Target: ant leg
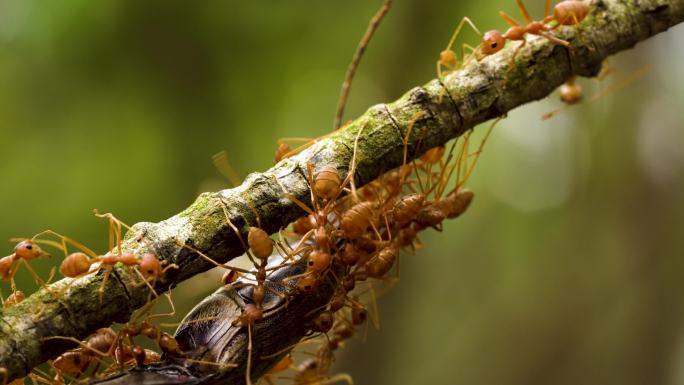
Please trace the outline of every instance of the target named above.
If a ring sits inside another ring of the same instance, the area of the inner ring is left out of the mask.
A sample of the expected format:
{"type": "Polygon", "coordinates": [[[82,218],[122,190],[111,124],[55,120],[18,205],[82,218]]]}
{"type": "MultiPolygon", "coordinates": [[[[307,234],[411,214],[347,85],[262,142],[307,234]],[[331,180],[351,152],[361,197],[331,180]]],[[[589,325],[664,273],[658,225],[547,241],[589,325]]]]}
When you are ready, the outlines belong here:
{"type": "Polygon", "coordinates": [[[554,44],[563,46],[567,47],[571,44],[568,41],[561,39],[553,35],[552,33],[548,32],[540,32],[539,35],[545,38],[554,44]]]}
{"type": "Polygon", "coordinates": [[[56,336],[53,336],[49,337],[44,337],[40,340],[46,341],[45,340],[59,339],[73,342],[77,344],[82,348],[88,351],[89,351],[93,352],[102,357],[106,357],[109,356],[109,352],[102,352],[94,348],[87,345],[83,342],[73,337],[56,336]]]}
{"type": "Polygon", "coordinates": [[[348,374],[344,373],[338,373],[329,378],[322,381],[317,382],[317,385],[325,385],[332,384],[332,383],[344,381],[345,382],[349,385],[353,385],[353,381],[352,377],[348,374]]]}
{"type": "MultiPolygon", "coordinates": [[[[548,30],[549,32],[557,29],[564,25],[571,18],[573,22],[573,25],[577,26],[580,24],[580,20],[578,19],[576,13],[572,12],[563,19],[561,20],[557,20],[557,24],[548,30]]],[[[586,45],[590,51],[595,51],[595,49],[592,45],[588,43],[582,29],[578,27],[578,36],[582,44],[586,45]]],[[[564,45],[569,46],[569,43],[564,45]]]]}
{"type": "MultiPolygon", "coordinates": [[[[376,330],[380,330],[380,315],[377,303],[377,299],[376,295],[375,290],[371,281],[368,281],[370,297],[372,309],[370,313],[371,317],[370,318],[372,323],[376,330]]],[[[397,258],[397,268],[399,262],[400,258],[397,258]]],[[[397,273],[398,275],[398,268],[397,273]]]]}
{"type": "Polygon", "coordinates": [[[276,182],[281,188],[283,192],[287,197],[289,199],[303,210],[310,215],[315,215],[314,211],[310,208],[304,203],[295,197],[294,195],[290,194],[274,174],[273,177],[276,182]]]}
{"type": "Polygon", "coordinates": [[[277,144],[287,144],[287,142],[302,142],[307,143],[312,141],[316,141],[316,138],[311,138],[295,137],[291,137],[289,138],[281,138],[277,140],[277,144]]]}
{"type": "Polygon", "coordinates": [[[35,242],[53,246],[64,251],[66,254],[68,251],[66,244],[70,244],[86,254],[92,258],[98,257],[94,251],[82,244],[66,236],[60,234],[52,230],[45,230],[32,238],[35,242]],[[34,239],[44,235],[51,235],[60,239],[61,246],[54,245],[52,240],[48,240],[34,239]]]}
{"type": "Polygon", "coordinates": [[[252,385],[251,378],[251,370],[252,348],[252,325],[248,323],[248,354],[246,372],[246,381],[247,385],[252,385]]]}
{"type": "Polygon", "coordinates": [[[307,170],[309,182],[311,199],[313,208],[315,212],[319,212],[320,208],[318,205],[318,194],[317,190],[315,186],[314,171],[314,166],[311,162],[307,161],[307,170]]]}
{"type": "MultiPolygon", "coordinates": [[[[523,0],[516,0],[519,8],[523,17],[528,24],[533,22],[533,21],[529,15],[522,1],[523,0]]],[[[547,4],[548,4],[548,0],[547,0],[547,4]]]]}
{"type": "MultiPolygon", "coordinates": [[[[452,48],[455,41],[465,23],[472,27],[472,28],[478,35],[482,36],[482,34],[479,30],[474,24],[468,17],[463,17],[452,35],[448,43],[446,48],[440,53],[440,60],[437,61],[437,69],[438,77],[442,79],[442,74],[441,70],[442,66],[447,66],[451,69],[455,69],[458,65],[458,58],[454,56],[455,62],[451,63],[447,63],[442,56],[445,55],[449,55],[450,56],[453,52],[452,48]]],[[[463,50],[461,52],[461,60],[464,61],[463,50]]]]}
{"type": "Polygon", "coordinates": [[[229,363],[224,363],[208,361],[192,359],[188,358],[183,358],[183,361],[199,364],[207,365],[212,366],[216,366],[220,368],[234,368],[238,366],[237,364],[229,363]]]}
{"type": "MultiPolygon", "coordinates": [[[[419,119],[425,115],[425,111],[420,111],[413,114],[408,124],[406,134],[403,139],[403,157],[402,168],[407,164],[408,146],[408,141],[413,127],[417,121],[419,119]]],[[[403,172],[400,171],[400,181],[399,185],[402,186],[405,180],[406,176],[403,172]]]]}
{"type": "Polygon", "coordinates": [[[521,40],[522,43],[516,48],[509,62],[509,66],[506,72],[504,79],[504,88],[508,81],[510,74],[514,68],[515,60],[517,56],[521,50],[526,44],[526,40],[524,36],[523,36],[521,40]]]}
{"type": "Polygon", "coordinates": [[[517,21],[510,16],[505,13],[506,12],[500,11],[499,14],[509,25],[515,27],[519,27],[520,25],[517,21]]]}
{"type": "Polygon", "coordinates": [[[280,145],[282,144],[287,145],[287,142],[304,142],[304,144],[281,155],[281,159],[288,158],[301,152],[312,145],[316,143],[321,139],[326,137],[328,135],[318,138],[282,138],[277,141],[277,144],[280,145]]]}
{"type": "MultiPolygon", "coordinates": [[[[202,252],[195,248],[189,245],[180,242],[180,240],[176,239],[177,245],[181,247],[189,250],[198,254],[199,256],[217,267],[223,268],[229,270],[231,270],[245,274],[252,274],[249,270],[236,267],[228,265],[221,264],[217,262],[202,252]]],[[[174,265],[168,266],[170,267],[174,265]]]]}
{"type": "Polygon", "coordinates": [[[216,316],[209,316],[205,317],[202,317],[191,320],[174,323],[160,323],[159,326],[161,328],[176,328],[182,325],[186,325],[204,322],[208,321],[212,321],[220,319],[220,317],[216,316]]]}
{"type": "Polygon", "coordinates": [[[253,203],[249,197],[243,195],[247,204],[256,217],[257,225],[260,229],[262,226],[260,216],[256,208],[253,203]]]}
{"type": "Polygon", "coordinates": [[[98,290],[100,303],[101,305],[103,301],[104,288],[105,289],[107,281],[111,272],[113,268],[112,266],[105,266],[105,271],[102,282],[98,290]]]}
{"type": "Polygon", "coordinates": [[[212,156],[212,161],[217,170],[226,178],[233,187],[237,186],[241,184],[241,179],[231,165],[228,159],[228,153],[224,150],[212,156]]]}
{"type": "Polygon", "coordinates": [[[30,373],[28,376],[31,380],[33,384],[37,384],[39,383],[48,385],[57,383],[59,382],[53,381],[52,381],[46,373],[36,368],[33,369],[37,371],[40,374],[30,373]]]}
{"type": "Polygon", "coordinates": [[[594,101],[606,95],[622,88],[628,85],[632,82],[643,76],[651,70],[651,65],[647,64],[647,65],[642,66],[634,71],[632,73],[588,98],[587,101],[590,102],[594,101]]]}
{"type": "Polygon", "coordinates": [[[455,169],[456,171],[456,185],[455,190],[460,185],[461,179],[461,173],[463,168],[463,163],[467,161],[467,155],[469,142],[469,138],[472,132],[472,128],[463,135],[463,143],[455,161],[455,164],[450,169],[446,179],[449,180],[455,169]]]}
{"type": "Polygon", "coordinates": [[[551,5],[551,0],[545,0],[544,17],[543,19],[546,20],[546,18],[550,15],[551,5]]]}
{"type": "Polygon", "coordinates": [[[466,43],[462,43],[461,50],[462,64],[465,65],[471,61],[473,57],[475,57],[478,51],[477,48],[474,47],[466,43]],[[467,55],[467,60],[465,53],[466,49],[470,51],[470,55],[467,55]]]}
{"type": "MultiPolygon", "coordinates": [[[[46,287],[46,282],[45,282],[39,277],[35,271],[30,265],[28,262],[20,258],[18,264],[23,264],[32,276],[35,281],[38,285],[42,287],[46,287]]],[[[54,268],[52,268],[50,276],[50,280],[54,275],[54,268]]],[[[18,265],[17,268],[18,270],[18,265]]]]}
{"type": "Polygon", "coordinates": [[[355,138],[353,149],[353,153],[350,166],[349,171],[346,178],[342,182],[339,189],[335,195],[330,201],[332,202],[336,201],[339,196],[343,191],[345,186],[350,183],[352,196],[356,202],[358,199],[354,180],[354,176],[357,164],[357,160],[358,142],[360,137],[366,126],[364,124],[359,130],[355,138]]]}
{"type": "Polygon", "coordinates": [[[171,295],[169,292],[165,293],[164,294],[168,301],[171,311],[170,313],[161,313],[147,316],[147,320],[150,321],[156,318],[166,318],[175,316],[176,312],[175,304],[172,300],[171,295]]]}
{"type": "MultiPolygon", "coordinates": [[[[458,142],[456,139],[452,144],[449,150],[448,156],[444,164],[441,168],[439,177],[438,182],[435,193],[436,198],[441,197],[446,187],[453,168],[447,167],[449,163],[453,157],[453,153],[458,142]],[[447,169],[451,170],[445,179],[444,175],[447,169]]],[[[430,193],[427,191],[426,196],[430,193]]]]}
{"type": "Polygon", "coordinates": [[[463,17],[453,34],[446,49],[451,49],[465,22],[466,23],[479,35],[482,36],[481,32],[470,19],[466,16],[467,17],[463,17]]]}
{"type": "MultiPolygon", "coordinates": [[[[138,269],[133,268],[129,266],[126,266],[130,275],[132,275],[131,270],[135,272],[141,280],[142,282],[140,286],[144,284],[145,285],[150,289],[150,295],[148,298],[148,302],[149,300],[150,302],[152,294],[155,298],[155,299],[159,297],[159,295],[154,288],[154,287],[151,282],[157,281],[155,277],[146,278],[138,269]]],[[[135,282],[135,288],[139,286],[137,282],[135,282]]]]}
{"type": "Polygon", "coordinates": [[[121,247],[121,238],[122,222],[117,219],[114,215],[110,213],[100,214],[96,208],[94,211],[94,215],[99,218],[104,218],[108,219],[109,223],[109,249],[112,250],[114,249],[114,241],[116,241],[116,247],[118,252],[118,256],[122,254],[121,247]]]}
{"type": "Polygon", "coordinates": [[[221,206],[224,213],[225,218],[229,226],[230,226],[237,236],[244,249],[246,254],[252,263],[256,265],[255,259],[254,258],[249,250],[249,246],[245,242],[241,235],[239,230],[232,222],[229,217],[228,210],[224,202],[219,198],[219,202],[221,206]]]}
{"type": "Polygon", "coordinates": [[[483,151],[485,144],[494,128],[497,123],[504,118],[499,117],[490,125],[485,135],[482,140],[478,149],[475,153],[475,158],[469,166],[466,174],[461,185],[464,184],[469,179],[480,156],[483,151]]]}

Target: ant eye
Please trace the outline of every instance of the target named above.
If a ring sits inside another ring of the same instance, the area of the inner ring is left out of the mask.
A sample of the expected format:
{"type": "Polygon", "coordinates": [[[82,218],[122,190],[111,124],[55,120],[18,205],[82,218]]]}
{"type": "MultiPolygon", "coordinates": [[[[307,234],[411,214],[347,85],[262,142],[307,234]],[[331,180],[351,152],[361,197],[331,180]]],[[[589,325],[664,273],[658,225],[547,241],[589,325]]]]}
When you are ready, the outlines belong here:
{"type": "Polygon", "coordinates": [[[492,43],[491,46],[491,48],[496,48],[497,47],[497,43],[492,43]]]}

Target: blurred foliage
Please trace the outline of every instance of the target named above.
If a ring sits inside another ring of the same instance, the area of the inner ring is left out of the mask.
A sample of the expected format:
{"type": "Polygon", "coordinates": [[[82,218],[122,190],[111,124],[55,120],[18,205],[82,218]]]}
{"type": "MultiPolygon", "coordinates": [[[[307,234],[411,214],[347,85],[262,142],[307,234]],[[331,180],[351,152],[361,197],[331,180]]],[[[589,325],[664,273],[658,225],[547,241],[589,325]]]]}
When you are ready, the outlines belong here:
{"type": "MultiPolygon", "coordinates": [[[[681,197],[684,190],[684,132],[680,107],[684,103],[683,28],[677,27],[610,61],[613,72],[604,82],[582,81],[588,96],[618,82],[646,63],[652,66],[647,75],[594,102],[577,106],[544,123],[540,115],[561,106],[555,97],[517,109],[495,129],[470,186],[478,196],[466,216],[445,226],[444,234],[426,233],[418,255],[401,258],[401,283],[380,300],[381,332],[369,331],[366,343],[350,342],[339,359],[338,370],[353,373],[357,384],[679,384],[684,383],[683,277],[684,213],[681,197]]],[[[50,227],[102,251],[107,245],[106,223],[91,216],[91,210],[111,211],[127,223],[162,220],[184,209],[200,192],[228,187],[211,163],[210,155],[225,149],[240,175],[270,167],[278,137],[315,137],[330,131],[339,89],[349,59],[379,1],[217,1],[191,2],[152,0],[47,2],[25,0],[0,2],[0,180],[1,238],[26,237],[50,227]]],[[[354,83],[347,118],[356,117],[373,104],[396,99],[405,91],[434,77],[434,61],[461,17],[468,14],[482,30],[506,27],[497,14],[500,3],[397,0],[370,47],[354,83]]],[[[181,315],[219,283],[211,287],[197,279],[184,284],[186,295],[175,294],[181,315]]],[[[35,264],[44,275],[60,259],[56,257],[35,264]]],[[[30,278],[22,273],[20,288],[34,290],[30,278]]],[[[478,36],[467,31],[462,40],[475,45],[478,36]]],[[[514,1],[506,1],[505,11],[517,15],[514,1]]],[[[542,13],[540,1],[531,8],[534,15],[542,13]]]]}

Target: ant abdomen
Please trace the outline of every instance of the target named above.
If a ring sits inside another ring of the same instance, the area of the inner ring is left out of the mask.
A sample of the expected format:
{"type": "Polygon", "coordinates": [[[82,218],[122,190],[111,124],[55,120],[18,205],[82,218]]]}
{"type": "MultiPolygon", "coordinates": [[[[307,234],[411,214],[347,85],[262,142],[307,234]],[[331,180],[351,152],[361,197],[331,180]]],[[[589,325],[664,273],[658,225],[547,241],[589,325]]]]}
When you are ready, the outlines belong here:
{"type": "Polygon", "coordinates": [[[420,160],[426,163],[434,164],[439,162],[442,158],[446,150],[445,146],[441,145],[433,148],[427,151],[420,156],[420,160]]]}
{"type": "Polygon", "coordinates": [[[86,341],[86,346],[91,349],[95,351],[104,352],[110,352],[117,339],[117,334],[110,328],[101,328],[92,336],[86,341]]]}
{"type": "Polygon", "coordinates": [[[79,276],[88,272],[92,262],[90,258],[85,254],[81,252],[77,252],[69,255],[64,259],[60,267],[60,271],[65,277],[74,278],[79,276]]]}
{"type": "Polygon", "coordinates": [[[365,264],[365,270],[368,276],[375,278],[381,277],[390,271],[398,257],[400,251],[398,247],[394,245],[390,245],[390,246],[383,248],[375,257],[365,264]]]}
{"type": "Polygon", "coordinates": [[[559,24],[568,26],[577,24],[584,20],[588,14],[591,8],[589,3],[584,1],[566,1],[558,2],[554,8],[554,13],[553,17],[559,24]]]}
{"type": "Polygon", "coordinates": [[[425,200],[425,195],[423,194],[416,193],[414,194],[406,195],[396,202],[393,212],[393,217],[399,226],[403,227],[414,219],[416,215],[421,208],[425,200]]]}
{"type": "Polygon", "coordinates": [[[322,197],[327,199],[331,199],[338,195],[341,184],[341,180],[338,170],[333,166],[325,166],[315,175],[315,188],[317,193],[322,197]]]}
{"type": "Polygon", "coordinates": [[[576,82],[574,77],[572,77],[559,87],[560,100],[567,104],[575,104],[579,102],[582,98],[583,94],[581,85],[576,82]]]}
{"type": "Polygon", "coordinates": [[[248,234],[248,244],[252,252],[257,258],[262,259],[266,259],[272,254],[273,250],[273,243],[271,239],[267,233],[263,230],[259,228],[255,227],[250,227],[248,234]]]}
{"type": "Polygon", "coordinates": [[[52,366],[60,372],[67,375],[76,376],[83,374],[90,364],[92,360],[92,357],[79,350],[74,351],[68,351],[59,356],[52,362],[52,366]]]}
{"type": "Polygon", "coordinates": [[[356,204],[343,214],[342,219],[342,228],[345,234],[345,236],[351,239],[355,239],[363,236],[368,228],[371,224],[374,212],[374,204],[370,202],[362,202],[356,204]]]}
{"type": "Polygon", "coordinates": [[[443,208],[444,213],[448,219],[452,219],[456,218],[465,212],[472,202],[474,197],[474,193],[470,190],[466,189],[459,189],[459,190],[452,192],[445,197],[441,202],[444,205],[443,208]]]}

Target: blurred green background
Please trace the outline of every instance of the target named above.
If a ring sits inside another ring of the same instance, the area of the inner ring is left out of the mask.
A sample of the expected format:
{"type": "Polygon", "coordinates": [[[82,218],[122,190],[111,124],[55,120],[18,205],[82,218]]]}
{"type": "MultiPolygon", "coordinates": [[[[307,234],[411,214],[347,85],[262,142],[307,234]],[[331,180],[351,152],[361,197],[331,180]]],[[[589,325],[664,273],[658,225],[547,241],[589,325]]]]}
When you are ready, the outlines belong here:
{"type": "MultiPolygon", "coordinates": [[[[684,205],[684,126],[681,122],[684,99],[684,29],[680,26],[610,60],[613,73],[604,82],[582,81],[587,96],[618,82],[648,63],[652,69],[643,77],[594,102],[577,106],[545,123],[540,115],[561,106],[557,96],[516,109],[495,130],[470,184],[477,198],[465,217],[446,224],[444,232],[424,234],[424,249],[401,260],[401,282],[381,299],[381,331],[369,331],[366,342],[353,341],[340,353],[336,370],[353,374],[356,384],[684,384],[684,205]]],[[[103,251],[107,243],[107,225],[90,214],[93,208],[114,213],[127,223],[162,220],[182,210],[201,192],[229,186],[211,164],[211,155],[225,149],[240,175],[270,167],[277,138],[320,136],[331,129],[340,83],[356,45],[380,1],[118,1],[60,1],[0,1],[0,213],[0,239],[31,235],[49,227],[103,251]]],[[[506,27],[497,14],[499,7],[517,16],[515,2],[397,0],[369,48],[353,86],[347,118],[356,117],[373,104],[393,100],[412,87],[434,78],[434,61],[461,17],[468,14],[482,30],[506,27]]],[[[194,279],[175,298],[182,314],[219,284],[213,287],[194,279]]],[[[60,259],[36,262],[43,275],[60,259]]],[[[30,292],[36,287],[22,272],[20,288],[30,292]]],[[[529,5],[535,16],[541,14],[541,0],[529,5]]],[[[462,41],[477,44],[476,34],[466,32],[462,41]]]]}

